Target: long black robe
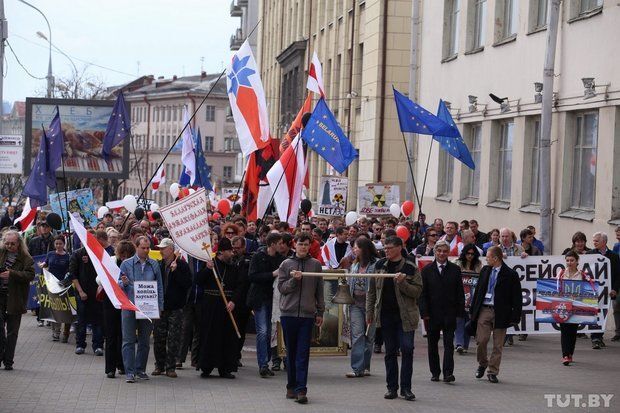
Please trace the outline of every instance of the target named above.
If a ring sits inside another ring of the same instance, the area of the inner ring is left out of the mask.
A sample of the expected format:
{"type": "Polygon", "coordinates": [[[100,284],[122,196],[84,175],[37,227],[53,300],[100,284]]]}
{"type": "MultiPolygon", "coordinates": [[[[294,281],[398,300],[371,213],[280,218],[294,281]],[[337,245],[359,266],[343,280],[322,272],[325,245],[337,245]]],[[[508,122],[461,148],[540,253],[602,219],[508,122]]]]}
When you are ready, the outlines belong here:
{"type": "MultiPolygon", "coordinates": [[[[212,270],[205,268],[196,274],[196,283],[204,289],[202,304],[202,314],[200,334],[200,341],[199,366],[202,371],[208,373],[215,369],[221,374],[237,371],[237,362],[239,341],[220,294],[212,270]]],[[[242,302],[242,296],[245,287],[243,277],[240,277],[237,266],[232,263],[228,264],[216,258],[214,262],[227,299],[237,304],[242,302]]]]}

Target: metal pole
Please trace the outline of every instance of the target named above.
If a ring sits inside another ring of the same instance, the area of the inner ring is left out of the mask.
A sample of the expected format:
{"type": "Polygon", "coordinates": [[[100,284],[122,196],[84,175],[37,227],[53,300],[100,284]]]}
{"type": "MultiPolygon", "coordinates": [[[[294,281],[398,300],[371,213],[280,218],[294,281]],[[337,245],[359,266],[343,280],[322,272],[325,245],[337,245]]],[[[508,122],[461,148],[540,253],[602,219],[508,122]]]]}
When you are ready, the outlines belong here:
{"type": "MultiPolygon", "coordinates": [[[[408,92],[410,100],[417,101],[418,56],[419,40],[419,32],[420,0],[412,0],[411,34],[410,71],[408,92]]],[[[408,145],[406,147],[409,162],[413,171],[415,171],[417,164],[417,143],[416,134],[408,133],[407,136],[408,145]]],[[[411,177],[407,177],[406,186],[406,199],[412,200],[415,194],[419,210],[421,213],[421,204],[424,192],[423,190],[419,199],[415,185],[413,172],[411,177]]]]}
{"type": "MultiPolygon", "coordinates": [[[[8,24],[5,18],[4,5],[4,0],[0,0],[0,133],[4,132],[3,131],[3,123],[2,119],[4,114],[3,107],[3,90],[4,68],[4,61],[5,41],[8,37],[8,24]]],[[[10,206],[11,199],[9,199],[9,204],[10,206]]]]}
{"type": "Polygon", "coordinates": [[[540,186],[541,190],[540,225],[540,235],[546,251],[551,254],[552,248],[552,231],[551,176],[551,140],[554,70],[555,57],[561,0],[548,0],[548,15],[546,39],[546,44],[545,61],[543,73],[543,93],[541,123],[541,134],[540,149],[541,153],[540,164],[540,186]]]}

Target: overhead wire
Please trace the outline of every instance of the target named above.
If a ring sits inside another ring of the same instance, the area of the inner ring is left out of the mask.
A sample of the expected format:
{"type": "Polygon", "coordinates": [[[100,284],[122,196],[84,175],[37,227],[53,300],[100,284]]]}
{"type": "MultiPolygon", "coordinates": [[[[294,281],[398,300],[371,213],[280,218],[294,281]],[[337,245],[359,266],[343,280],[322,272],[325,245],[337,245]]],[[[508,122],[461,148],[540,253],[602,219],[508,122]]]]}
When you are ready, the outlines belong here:
{"type": "Polygon", "coordinates": [[[6,42],[10,50],[15,58],[17,62],[28,75],[33,78],[39,80],[44,80],[47,78],[45,77],[38,77],[34,75],[22,64],[17,55],[13,49],[7,38],[6,42]]]}

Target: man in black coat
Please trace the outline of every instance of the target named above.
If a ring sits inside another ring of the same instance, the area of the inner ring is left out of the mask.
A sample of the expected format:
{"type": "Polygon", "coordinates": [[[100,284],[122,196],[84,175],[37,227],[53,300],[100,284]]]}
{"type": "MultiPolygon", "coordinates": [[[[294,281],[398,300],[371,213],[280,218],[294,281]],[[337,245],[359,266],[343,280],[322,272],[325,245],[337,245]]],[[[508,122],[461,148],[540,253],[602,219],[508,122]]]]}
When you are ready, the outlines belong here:
{"type": "Polygon", "coordinates": [[[521,284],[517,273],[503,262],[503,254],[501,248],[494,246],[487,249],[487,265],[482,268],[477,286],[472,301],[470,312],[472,322],[477,324],[476,340],[478,344],[477,355],[479,366],[476,373],[476,378],[481,378],[488,366],[489,371],[487,375],[490,382],[498,383],[497,377],[501,360],[504,339],[508,327],[518,325],[521,319],[522,301],[521,284]],[[492,332],[493,334],[493,348],[490,358],[487,358],[487,345],[492,332]]]}
{"type": "Polygon", "coordinates": [[[247,304],[254,312],[256,335],[257,358],[260,376],[264,378],[274,376],[268,365],[271,358],[271,330],[272,308],[274,281],[278,275],[278,268],[283,259],[278,253],[278,249],[281,249],[282,237],[280,233],[270,233],[266,239],[267,247],[261,247],[253,256],[250,263],[248,276],[250,284],[247,300],[247,304]]]}
{"type": "Polygon", "coordinates": [[[435,255],[435,261],[427,266],[422,270],[423,288],[419,306],[421,316],[426,324],[427,332],[429,367],[432,375],[431,381],[438,382],[441,371],[439,356],[438,345],[440,334],[443,330],[443,343],[444,347],[443,362],[443,381],[447,383],[455,381],[453,373],[454,367],[454,361],[453,357],[454,347],[453,343],[456,324],[456,317],[464,317],[464,294],[461,271],[457,265],[448,261],[451,246],[445,241],[438,241],[434,247],[435,255]]]}

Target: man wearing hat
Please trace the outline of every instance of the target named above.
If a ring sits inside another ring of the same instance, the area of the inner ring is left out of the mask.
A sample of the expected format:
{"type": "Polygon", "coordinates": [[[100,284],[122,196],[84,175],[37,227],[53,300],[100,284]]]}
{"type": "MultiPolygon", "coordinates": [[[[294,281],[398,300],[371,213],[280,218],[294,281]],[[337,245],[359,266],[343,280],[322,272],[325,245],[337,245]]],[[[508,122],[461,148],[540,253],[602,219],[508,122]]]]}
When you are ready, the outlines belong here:
{"type": "Polygon", "coordinates": [[[47,222],[43,221],[38,223],[37,227],[39,235],[32,238],[28,245],[28,249],[31,256],[45,255],[49,252],[54,250],[54,238],[51,234],[51,229],[47,222]]]}
{"type": "Polygon", "coordinates": [[[175,371],[177,353],[179,352],[182,335],[183,315],[183,308],[192,280],[188,264],[176,255],[174,243],[171,238],[163,238],[157,246],[162,256],[159,262],[163,285],[164,301],[164,309],[161,313],[160,319],[154,321],[154,343],[155,369],[152,373],[153,376],[164,374],[169,377],[174,378],[178,377],[175,371]]]}
{"type": "Polygon", "coordinates": [[[196,274],[196,283],[204,289],[201,311],[202,317],[200,331],[200,346],[199,367],[202,371],[201,377],[205,378],[209,376],[213,369],[217,369],[220,377],[231,379],[236,377],[231,373],[237,371],[238,353],[238,339],[232,323],[227,312],[233,312],[237,304],[242,302],[245,289],[245,279],[241,277],[236,266],[233,261],[234,254],[231,241],[224,237],[218,242],[217,257],[212,261],[207,262],[206,267],[196,274]],[[216,278],[221,286],[229,303],[225,304],[220,292],[216,278]]]}

